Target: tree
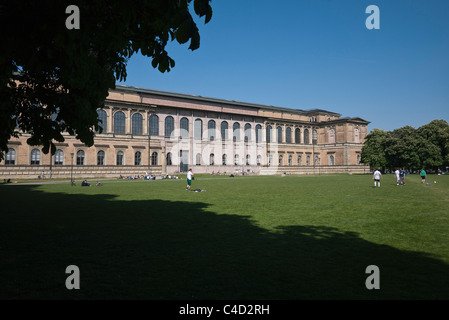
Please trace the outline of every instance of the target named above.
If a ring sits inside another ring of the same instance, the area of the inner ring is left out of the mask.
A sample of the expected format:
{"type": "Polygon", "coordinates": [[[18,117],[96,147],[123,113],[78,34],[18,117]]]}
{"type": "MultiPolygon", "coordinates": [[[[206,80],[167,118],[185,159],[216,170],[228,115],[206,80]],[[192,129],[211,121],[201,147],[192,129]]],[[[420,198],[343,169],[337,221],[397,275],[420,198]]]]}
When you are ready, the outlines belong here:
{"type": "Polygon", "coordinates": [[[425,167],[436,167],[444,165],[449,165],[449,124],[444,120],[434,120],[429,123],[418,128],[417,131],[420,137],[426,142],[421,147],[422,151],[422,161],[428,163],[425,167]],[[429,149],[431,149],[434,151],[429,154],[429,149]]]}
{"type": "Polygon", "coordinates": [[[361,155],[361,161],[366,164],[368,164],[372,167],[386,168],[387,162],[385,154],[385,143],[389,135],[390,134],[386,131],[378,129],[374,129],[366,136],[364,146],[363,144],[361,155]]]}
{"type": "Polygon", "coordinates": [[[21,131],[32,134],[27,142],[31,145],[42,145],[44,153],[55,152],[54,141],[65,141],[61,133],[66,131],[90,147],[93,143],[94,133],[99,128],[96,109],[102,107],[110,89],[114,89],[116,80],[126,80],[126,66],[129,58],[138,51],[151,59],[152,66],[162,72],[170,71],[175,64],[165,49],[169,41],[176,41],[181,44],[189,42],[189,49],[194,50],[200,47],[199,31],[190,13],[191,9],[200,17],[204,17],[207,24],[213,15],[209,0],[101,0],[49,1],[19,0],[3,2],[0,6],[0,29],[2,33],[2,49],[0,53],[0,160],[3,159],[9,138],[19,136],[21,131]],[[80,29],[66,29],[67,7],[73,3],[79,8],[80,29]]]}
{"type": "Polygon", "coordinates": [[[388,165],[391,168],[399,167],[410,168],[417,168],[421,166],[419,154],[419,150],[417,146],[418,136],[416,130],[410,126],[406,126],[392,131],[385,143],[385,153],[388,165]]]}

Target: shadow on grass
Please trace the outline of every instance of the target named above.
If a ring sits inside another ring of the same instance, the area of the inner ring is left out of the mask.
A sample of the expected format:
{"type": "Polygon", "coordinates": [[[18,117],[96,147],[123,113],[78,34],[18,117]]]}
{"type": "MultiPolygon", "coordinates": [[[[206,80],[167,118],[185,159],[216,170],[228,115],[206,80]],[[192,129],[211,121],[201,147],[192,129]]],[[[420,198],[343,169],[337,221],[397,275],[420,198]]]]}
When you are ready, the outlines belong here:
{"type": "Polygon", "coordinates": [[[364,241],[357,234],[323,226],[285,226],[274,233],[251,224],[250,217],[232,215],[220,215],[204,210],[208,207],[205,203],[175,202],[157,200],[135,201],[116,201],[113,195],[72,195],[60,193],[45,193],[32,186],[16,186],[0,188],[2,208],[0,216],[0,299],[449,299],[449,265],[421,253],[404,251],[364,241]],[[67,265],[78,265],[81,276],[81,290],[66,290],[65,285],[67,265]],[[369,290],[365,288],[366,266],[375,264],[380,268],[380,290],[369,290]],[[26,195],[26,199],[17,201],[17,194],[26,195]]]}

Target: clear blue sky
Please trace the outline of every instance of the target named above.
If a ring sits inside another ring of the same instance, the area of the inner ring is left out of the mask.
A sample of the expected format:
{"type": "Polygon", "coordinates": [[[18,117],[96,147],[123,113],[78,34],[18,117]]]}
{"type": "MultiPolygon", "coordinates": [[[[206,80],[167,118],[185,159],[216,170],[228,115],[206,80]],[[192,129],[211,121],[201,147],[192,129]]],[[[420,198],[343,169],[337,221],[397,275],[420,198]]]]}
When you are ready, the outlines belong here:
{"type": "Polygon", "coordinates": [[[197,19],[201,37],[201,47],[195,51],[188,50],[188,44],[180,45],[176,42],[171,43],[167,50],[177,65],[168,73],[163,74],[151,67],[151,59],[137,55],[133,56],[128,63],[128,76],[125,85],[298,109],[311,109],[318,108],[340,113],[344,117],[360,117],[371,122],[369,129],[393,130],[409,124],[416,128],[435,119],[449,120],[449,0],[284,0],[271,1],[261,0],[212,0],[213,16],[209,23],[205,25],[203,19],[197,19]],[[368,5],[377,5],[380,10],[380,30],[368,30],[364,24],[369,15],[365,11],[368,5]]]}

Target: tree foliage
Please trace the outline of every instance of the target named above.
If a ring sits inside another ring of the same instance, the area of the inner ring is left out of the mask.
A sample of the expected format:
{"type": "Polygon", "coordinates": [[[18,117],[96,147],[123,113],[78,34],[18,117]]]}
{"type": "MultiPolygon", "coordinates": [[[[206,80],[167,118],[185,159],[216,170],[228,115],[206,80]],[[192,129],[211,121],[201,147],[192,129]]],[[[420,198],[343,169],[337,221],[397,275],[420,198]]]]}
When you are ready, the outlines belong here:
{"type": "Polygon", "coordinates": [[[449,124],[444,120],[435,120],[416,129],[410,126],[406,126],[389,132],[375,129],[367,135],[362,151],[362,161],[372,167],[393,168],[403,167],[412,169],[441,167],[449,165],[449,124]]]}
{"type": "Polygon", "coordinates": [[[104,104],[109,89],[115,88],[115,82],[127,79],[126,66],[129,58],[139,51],[145,56],[150,57],[152,66],[162,72],[170,71],[176,64],[165,49],[168,42],[176,40],[180,45],[190,41],[189,49],[194,50],[200,47],[199,31],[190,11],[209,22],[212,15],[210,0],[77,0],[68,2],[49,0],[19,0],[1,2],[0,7],[0,29],[2,33],[2,49],[0,53],[0,161],[7,149],[7,142],[12,136],[17,137],[21,131],[32,134],[27,142],[32,145],[43,145],[43,152],[55,151],[54,141],[62,142],[64,138],[61,133],[65,131],[74,136],[89,146],[93,144],[94,132],[99,129],[96,109],[104,104]],[[80,12],[80,28],[68,30],[65,24],[67,18],[66,9],[68,5],[76,5],[80,12]]]}

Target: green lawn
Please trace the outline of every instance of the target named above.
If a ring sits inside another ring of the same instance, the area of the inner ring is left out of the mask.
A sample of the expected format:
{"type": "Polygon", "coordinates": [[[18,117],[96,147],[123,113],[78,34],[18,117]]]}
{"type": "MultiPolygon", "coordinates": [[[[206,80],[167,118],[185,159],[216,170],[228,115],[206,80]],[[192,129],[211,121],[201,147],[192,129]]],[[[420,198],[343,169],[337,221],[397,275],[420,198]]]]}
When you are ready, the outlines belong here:
{"type": "Polygon", "coordinates": [[[104,181],[102,187],[72,187],[67,183],[40,185],[0,185],[0,299],[301,299],[449,299],[449,176],[429,176],[430,186],[422,185],[418,176],[408,176],[405,187],[397,186],[392,175],[385,175],[381,188],[374,188],[370,175],[317,175],[309,176],[234,177],[198,176],[191,187],[208,190],[200,193],[185,191],[185,180],[150,181],[104,181]],[[380,268],[380,290],[369,290],[365,287],[366,269],[371,264],[380,268]],[[80,270],[80,290],[66,290],[67,265],[77,265],[80,270]]]}

